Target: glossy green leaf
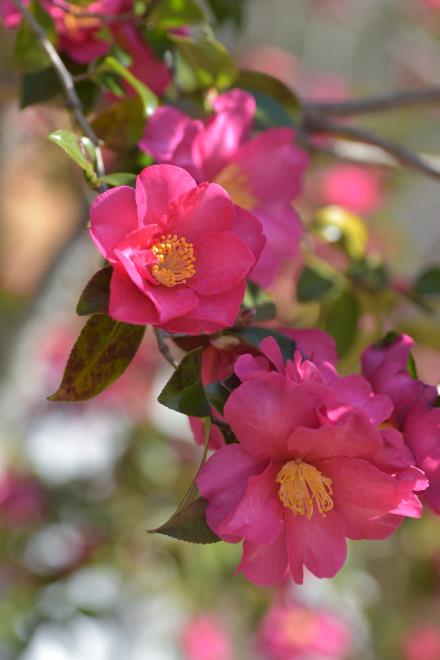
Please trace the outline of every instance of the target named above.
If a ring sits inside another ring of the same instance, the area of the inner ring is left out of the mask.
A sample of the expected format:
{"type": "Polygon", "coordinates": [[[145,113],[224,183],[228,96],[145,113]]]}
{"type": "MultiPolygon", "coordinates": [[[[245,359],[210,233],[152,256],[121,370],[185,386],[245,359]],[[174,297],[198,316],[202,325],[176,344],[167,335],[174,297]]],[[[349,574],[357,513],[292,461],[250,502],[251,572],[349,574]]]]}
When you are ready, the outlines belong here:
{"type": "Polygon", "coordinates": [[[361,218],[342,207],[334,205],[319,208],[314,217],[312,224],[312,230],[327,242],[337,244],[350,258],[357,259],[364,258],[368,242],[368,233],[365,224],[361,218]]]}
{"type": "Polygon", "coordinates": [[[121,186],[123,185],[134,186],[136,178],[135,174],[127,172],[120,172],[116,173],[108,174],[98,178],[99,183],[103,183],[112,186],[121,186]]]}
{"type": "Polygon", "coordinates": [[[76,310],[77,314],[81,316],[95,314],[107,314],[110,294],[110,282],[113,270],[111,267],[106,267],[96,272],[87,284],[82,293],[78,302],[76,310]]]}
{"type": "Polygon", "coordinates": [[[297,286],[297,297],[300,302],[307,302],[320,300],[330,292],[335,289],[338,284],[337,279],[331,270],[324,265],[311,264],[304,267],[298,279],[297,286]]]}
{"type": "Polygon", "coordinates": [[[355,340],[360,312],[358,301],[352,292],[346,289],[341,291],[336,297],[326,303],[324,309],[325,318],[324,325],[324,330],[335,338],[338,355],[342,357],[349,351],[355,340]]]}
{"type": "Polygon", "coordinates": [[[243,343],[258,349],[261,341],[267,337],[273,337],[277,342],[280,348],[284,361],[288,359],[292,359],[297,343],[282,333],[272,329],[253,326],[248,326],[240,329],[232,331],[229,333],[240,338],[243,343]]]}
{"type": "MultiPolygon", "coordinates": [[[[50,64],[50,59],[40,44],[31,26],[24,17],[19,26],[14,46],[14,57],[21,69],[26,72],[33,72],[47,68],[50,64]]],[[[56,44],[56,30],[52,19],[37,0],[32,0],[29,5],[28,8],[44,31],[49,41],[56,44]]]]}
{"type": "Polygon", "coordinates": [[[96,177],[91,156],[94,152],[94,147],[91,141],[85,137],[79,137],[73,133],[64,129],[60,129],[50,134],[47,138],[64,150],[67,155],[71,158],[82,168],[86,175],[91,180],[96,181],[96,177]]]}
{"type": "Polygon", "coordinates": [[[137,78],[120,62],[115,57],[107,56],[97,69],[97,73],[104,72],[111,72],[117,74],[127,82],[137,94],[142,104],[144,117],[150,116],[154,111],[158,104],[157,96],[152,91],[152,90],[137,78]]]}
{"type": "Polygon", "coordinates": [[[92,123],[92,127],[100,139],[104,141],[105,145],[109,148],[115,151],[127,151],[136,146],[142,136],[145,124],[145,120],[142,103],[137,96],[130,96],[109,106],[96,116],[92,123]]]}
{"type": "Polygon", "coordinates": [[[206,522],[206,513],[207,501],[200,497],[187,505],[177,513],[172,516],[166,523],[150,532],[163,534],[180,540],[201,544],[208,544],[218,542],[220,539],[208,526],[206,522]]]}
{"type": "Polygon", "coordinates": [[[193,24],[200,23],[206,21],[206,17],[205,13],[197,0],[160,0],[153,8],[148,17],[149,21],[153,24],[164,30],[170,29],[193,24]]]}
{"type": "Polygon", "coordinates": [[[440,295],[440,267],[434,266],[424,271],[416,280],[414,287],[416,293],[421,296],[433,296],[440,295]]]}
{"type": "Polygon", "coordinates": [[[254,95],[257,105],[257,115],[264,124],[271,126],[276,126],[291,125],[296,127],[300,124],[301,118],[301,106],[298,97],[281,81],[265,73],[249,70],[241,70],[235,83],[236,86],[246,90],[254,95]]]}
{"type": "Polygon", "coordinates": [[[232,85],[237,76],[238,71],[230,54],[223,44],[213,38],[204,35],[197,40],[192,38],[173,34],[170,38],[175,47],[176,84],[182,90],[188,92],[215,87],[219,89],[224,89],[232,85]]]}
{"type": "Polygon", "coordinates": [[[143,326],[130,325],[116,321],[103,314],[96,314],[89,319],[80,334],[69,356],[60,386],[56,392],[47,399],[54,401],[81,401],[89,399],[97,395],[114,382],[126,369],[134,357],[140,344],[145,330],[143,326]]]}
{"type": "Polygon", "coordinates": [[[161,392],[158,398],[159,402],[169,408],[187,415],[199,417],[205,417],[210,415],[210,408],[205,393],[201,379],[201,368],[202,348],[197,348],[186,355],[181,362],[161,392]]]}
{"type": "Polygon", "coordinates": [[[261,287],[252,281],[248,281],[247,287],[243,303],[244,307],[254,311],[253,320],[256,321],[266,321],[276,318],[276,307],[268,293],[264,291],[261,287]]]}
{"type": "Polygon", "coordinates": [[[20,108],[23,109],[34,104],[45,102],[51,99],[62,92],[62,88],[58,77],[52,66],[38,71],[25,73],[20,80],[20,108]]]}

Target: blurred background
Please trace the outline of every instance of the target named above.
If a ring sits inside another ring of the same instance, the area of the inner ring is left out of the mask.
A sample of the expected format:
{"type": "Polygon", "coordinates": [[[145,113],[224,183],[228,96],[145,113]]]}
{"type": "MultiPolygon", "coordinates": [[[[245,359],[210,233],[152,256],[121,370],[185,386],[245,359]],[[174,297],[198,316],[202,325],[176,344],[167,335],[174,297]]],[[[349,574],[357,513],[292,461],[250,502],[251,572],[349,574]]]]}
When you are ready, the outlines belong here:
{"type": "MultiPolygon", "coordinates": [[[[318,580],[308,575],[303,588],[286,584],[280,592],[260,589],[233,575],[241,548],[226,543],[200,547],[147,533],[169,518],[193,477],[201,453],[193,441],[186,419],[158,405],[155,400],[169,373],[149,332],[129,370],[108,390],[86,404],[49,403],[45,398],[57,388],[70,349],[83,323],[75,314],[75,305],[82,288],[100,264],[85,228],[91,195],[71,161],[46,138],[51,131],[69,125],[68,114],[59,108],[37,105],[19,111],[17,97],[18,76],[11,57],[13,34],[0,27],[0,288],[2,359],[0,396],[0,660],[212,660],[318,658],[440,660],[440,522],[427,512],[422,521],[407,520],[396,535],[386,541],[351,544],[347,565],[334,581],[318,580]]],[[[340,100],[440,84],[440,3],[436,0],[218,0],[210,3],[217,17],[216,33],[241,65],[272,74],[308,100],[340,100]]],[[[338,160],[318,151],[313,158],[300,207],[306,225],[318,207],[335,203],[361,216],[368,231],[371,257],[388,264],[390,282],[396,290],[406,291],[422,271],[440,260],[440,183],[416,172],[338,160]]],[[[417,340],[415,355],[420,379],[436,385],[440,372],[440,341],[438,304],[421,305],[408,298],[395,303],[385,294],[366,297],[359,321],[359,337],[341,364],[342,371],[356,369],[361,346],[390,329],[408,332],[417,340]]],[[[440,108],[420,107],[357,117],[355,123],[417,150],[440,156],[440,108]]],[[[316,304],[295,300],[295,275],[304,263],[304,252],[293,265],[289,263],[272,289],[282,322],[305,326],[318,320],[316,304]]],[[[315,252],[328,257],[327,245],[316,246],[315,252]]]]}

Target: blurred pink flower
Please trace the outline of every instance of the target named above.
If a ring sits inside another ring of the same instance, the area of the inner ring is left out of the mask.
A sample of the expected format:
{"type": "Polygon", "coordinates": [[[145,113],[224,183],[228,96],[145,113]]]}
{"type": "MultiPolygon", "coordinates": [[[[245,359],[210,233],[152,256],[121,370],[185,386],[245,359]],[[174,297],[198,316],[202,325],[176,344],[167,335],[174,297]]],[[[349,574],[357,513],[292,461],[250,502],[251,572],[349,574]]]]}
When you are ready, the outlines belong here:
{"type": "Polygon", "coordinates": [[[5,521],[8,525],[15,526],[23,526],[32,525],[38,522],[41,518],[43,514],[46,502],[46,497],[42,487],[32,476],[15,473],[11,471],[0,474],[0,522],[5,521]]]}
{"type": "Polygon", "coordinates": [[[439,660],[440,656],[440,628],[430,623],[423,623],[411,629],[405,636],[403,642],[404,660],[439,660]]]}
{"type": "Polygon", "coordinates": [[[239,356],[234,371],[243,383],[230,394],[224,409],[224,416],[240,442],[219,448],[209,459],[196,478],[199,491],[207,501],[207,523],[221,539],[234,543],[244,540],[242,560],[238,568],[249,580],[263,586],[282,582],[288,569],[296,583],[302,583],[304,566],[318,577],[333,577],[343,566],[346,556],[346,539],[383,539],[391,535],[403,520],[403,516],[421,517],[422,506],[414,491],[427,487],[423,472],[412,466],[413,458],[405,449],[400,433],[381,430],[380,425],[390,416],[392,405],[388,396],[374,395],[365,379],[356,375],[340,378],[329,362],[323,370],[310,360],[303,360],[298,350],[285,364],[280,349],[273,338],[267,338],[259,344],[263,357],[239,356]]]}
{"type": "Polygon", "coordinates": [[[401,432],[405,441],[415,457],[415,464],[425,472],[429,482],[429,486],[423,495],[434,512],[440,515],[440,407],[438,407],[438,396],[436,387],[427,385],[410,373],[409,366],[411,358],[410,351],[414,343],[410,336],[404,335],[396,335],[385,341],[380,342],[366,349],[361,357],[363,373],[375,391],[389,396],[393,404],[393,409],[389,419],[390,425],[401,432]]]}
{"type": "Polygon", "coordinates": [[[213,102],[214,115],[204,121],[193,119],[176,108],[168,106],[159,107],[147,123],[139,147],[148,153],[159,163],[171,163],[186,168],[198,182],[213,181],[224,187],[238,206],[252,212],[261,221],[266,238],[266,245],[253,274],[253,279],[265,287],[272,282],[282,261],[295,256],[303,230],[301,222],[291,204],[301,191],[303,174],[308,162],[307,154],[294,144],[295,132],[288,128],[274,128],[266,130],[248,139],[256,108],[254,98],[244,90],[234,89],[216,97],[213,102]]]}
{"type": "Polygon", "coordinates": [[[230,641],[222,623],[218,618],[210,614],[201,614],[188,622],[182,634],[182,648],[185,660],[231,660],[232,656],[230,641]]]}
{"type": "Polygon", "coordinates": [[[300,658],[304,660],[308,658],[333,658],[341,660],[345,657],[349,649],[351,637],[348,627],[341,619],[331,613],[318,611],[296,603],[286,605],[278,604],[270,609],[262,620],[259,633],[259,644],[267,660],[289,660],[295,658],[300,658]]]}
{"type": "Polygon", "coordinates": [[[251,215],[233,204],[227,192],[219,185],[206,183],[198,185],[185,169],[171,165],[155,165],[144,169],[137,178],[136,190],[127,186],[116,187],[99,195],[90,209],[90,234],[98,249],[113,267],[110,289],[109,313],[112,318],[130,323],[160,327],[170,332],[193,334],[216,331],[233,324],[238,314],[246,286],[246,277],[250,275],[264,245],[260,223],[251,215]]]}
{"type": "Polygon", "coordinates": [[[353,165],[339,165],[327,170],[321,175],[319,183],[319,194],[322,204],[336,204],[362,215],[371,213],[377,210],[382,200],[381,182],[378,174],[370,169],[353,165]]]}

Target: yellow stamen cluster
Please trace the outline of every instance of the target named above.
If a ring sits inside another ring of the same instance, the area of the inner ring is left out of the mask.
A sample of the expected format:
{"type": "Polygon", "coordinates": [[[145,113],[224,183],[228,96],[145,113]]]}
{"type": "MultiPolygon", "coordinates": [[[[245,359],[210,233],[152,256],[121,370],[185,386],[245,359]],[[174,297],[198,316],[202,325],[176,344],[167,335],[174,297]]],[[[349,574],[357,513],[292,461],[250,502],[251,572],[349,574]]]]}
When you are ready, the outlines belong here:
{"type": "Polygon", "coordinates": [[[65,27],[67,31],[73,33],[83,29],[99,28],[101,24],[101,20],[95,16],[88,16],[84,15],[87,11],[84,7],[79,7],[73,4],[65,3],[66,7],[66,11],[63,18],[65,27]]]}
{"type": "Polygon", "coordinates": [[[311,465],[300,460],[292,460],[285,464],[277,475],[276,480],[280,485],[278,493],[279,498],[283,505],[288,508],[296,515],[306,515],[309,520],[312,516],[314,511],[314,506],[316,506],[320,514],[325,516],[325,513],[333,509],[334,504],[331,496],[333,492],[332,487],[332,480],[324,476],[318,469],[311,465]]]}
{"type": "Polygon", "coordinates": [[[151,273],[160,283],[168,287],[173,287],[178,284],[185,284],[187,280],[195,275],[196,271],[194,265],[195,259],[193,251],[193,245],[187,241],[182,237],[179,238],[175,235],[167,234],[169,235],[162,235],[159,243],[154,244],[151,249],[159,262],[152,266],[151,273]]]}

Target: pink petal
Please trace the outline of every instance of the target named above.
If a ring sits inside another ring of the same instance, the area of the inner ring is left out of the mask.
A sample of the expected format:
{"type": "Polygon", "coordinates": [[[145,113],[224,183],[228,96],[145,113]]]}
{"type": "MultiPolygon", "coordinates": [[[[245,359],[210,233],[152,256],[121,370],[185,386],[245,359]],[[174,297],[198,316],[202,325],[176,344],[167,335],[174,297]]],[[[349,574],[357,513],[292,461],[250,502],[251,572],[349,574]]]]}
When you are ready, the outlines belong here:
{"type": "Polygon", "coordinates": [[[336,366],[338,360],[335,340],[330,335],[319,329],[301,329],[281,328],[280,331],[287,335],[296,342],[296,346],[304,359],[308,359],[320,367],[324,364],[329,363],[336,366]]]}
{"type": "Polygon", "coordinates": [[[178,333],[182,332],[187,334],[196,335],[204,332],[211,333],[233,325],[238,315],[239,309],[244,296],[245,288],[245,283],[244,281],[233,289],[220,294],[199,297],[199,306],[187,315],[181,318],[171,320],[162,327],[167,331],[178,333]]]}
{"type": "Polygon", "coordinates": [[[333,499],[335,507],[341,514],[345,522],[347,537],[354,539],[380,539],[388,537],[402,521],[398,516],[391,518],[387,515],[397,508],[405,497],[397,479],[381,471],[366,460],[355,458],[336,458],[317,462],[316,466],[327,477],[333,480],[333,499]],[[380,518],[387,516],[384,520],[380,518]]]}
{"type": "Polygon", "coordinates": [[[222,523],[235,509],[246,491],[247,481],[249,477],[259,473],[264,469],[264,464],[251,456],[238,444],[231,444],[220,448],[208,459],[197,477],[196,482],[201,495],[208,500],[206,516],[209,527],[226,541],[235,542],[240,541],[240,535],[222,535],[220,531],[222,523]]]}
{"type": "MultiPolygon", "coordinates": [[[[192,417],[188,417],[190,426],[197,444],[202,445],[204,444],[204,429],[203,424],[200,418],[192,417]]],[[[216,425],[212,424],[210,431],[209,441],[208,445],[210,449],[218,449],[224,445],[224,440],[223,435],[219,428],[216,425]]]]}
{"type": "Polygon", "coordinates": [[[262,226],[259,220],[252,214],[236,205],[235,208],[235,218],[232,229],[240,238],[252,251],[255,257],[255,262],[258,262],[266,242],[266,238],[262,232],[262,226]]]}
{"type": "Polygon", "coordinates": [[[244,541],[243,546],[243,553],[241,561],[235,572],[237,573],[241,572],[250,581],[260,586],[268,586],[281,583],[286,575],[288,564],[286,541],[286,537],[283,531],[272,545],[258,545],[254,544],[249,541],[244,541]]]}
{"type": "Polygon", "coordinates": [[[196,274],[189,282],[189,286],[202,295],[209,296],[228,291],[242,283],[254,264],[255,260],[253,253],[240,239],[234,232],[212,232],[204,235],[194,246],[196,274]]]}
{"type": "Polygon", "coordinates": [[[177,200],[183,195],[196,187],[196,183],[190,174],[183,169],[172,165],[154,165],[144,168],[137,178],[136,185],[136,200],[138,211],[138,216],[140,225],[157,223],[160,224],[163,217],[169,210],[171,204],[177,200]]]}
{"type": "Polygon", "coordinates": [[[390,417],[393,411],[393,405],[388,396],[382,395],[373,395],[370,384],[361,375],[349,375],[336,381],[332,386],[332,390],[340,401],[355,406],[366,414],[372,424],[376,425],[382,423],[390,417]]]}
{"type": "Polygon", "coordinates": [[[185,130],[191,122],[190,117],[173,106],[161,106],[156,109],[154,113],[148,120],[146,124],[143,136],[139,144],[140,149],[149,153],[157,161],[161,163],[167,162],[171,162],[175,150],[184,135],[185,130]]]}
{"type": "Polygon", "coordinates": [[[144,280],[143,285],[143,292],[155,306],[159,317],[159,325],[165,324],[172,319],[177,318],[195,310],[198,304],[198,299],[196,295],[192,290],[185,286],[166,287],[162,285],[157,286],[150,284],[144,280]]]}
{"type": "Polygon", "coordinates": [[[284,362],[282,354],[278,344],[273,337],[267,337],[261,341],[260,346],[261,351],[271,363],[275,366],[276,370],[283,374],[284,370],[284,362]]]}
{"type": "Polygon", "coordinates": [[[224,413],[225,418],[231,426],[241,443],[248,452],[259,458],[284,458],[288,456],[287,440],[290,435],[299,425],[316,423],[316,416],[314,410],[316,402],[313,396],[301,386],[295,386],[280,374],[275,372],[269,373],[261,372],[261,376],[245,382],[231,393],[225,406],[224,413]]]}
{"type": "Polygon", "coordinates": [[[291,454],[306,461],[311,461],[340,456],[349,457],[362,457],[371,456],[382,448],[382,440],[380,435],[371,425],[366,417],[361,413],[343,410],[338,419],[333,422],[329,420],[319,428],[297,428],[288,439],[288,447],[291,454]]]}
{"type": "Polygon", "coordinates": [[[394,472],[414,464],[415,460],[411,451],[404,441],[402,434],[394,428],[385,428],[380,431],[384,444],[382,448],[374,455],[374,463],[380,468],[388,472],[394,472]]]}
{"type": "Polygon", "coordinates": [[[334,576],[344,565],[346,558],[346,545],[344,521],[337,511],[331,510],[324,516],[315,510],[311,518],[301,515],[295,515],[285,507],[284,512],[288,551],[289,565],[294,581],[301,585],[303,581],[303,566],[307,567],[317,578],[329,578],[334,576]]]}
{"type": "Polygon", "coordinates": [[[255,102],[252,96],[248,93],[238,89],[234,89],[217,97],[213,104],[216,115],[207,122],[205,129],[196,139],[194,145],[194,152],[203,164],[204,177],[211,180],[228,162],[249,130],[255,109],[255,102]]]}
{"type": "Polygon", "coordinates": [[[255,357],[250,354],[246,354],[238,357],[235,363],[234,372],[242,382],[255,377],[259,378],[261,370],[268,372],[272,370],[271,366],[265,357],[255,357]]]}
{"type": "Polygon", "coordinates": [[[113,271],[110,288],[109,315],[114,319],[128,323],[144,325],[150,324],[154,325],[158,325],[159,317],[156,308],[152,303],[135,285],[122,268],[116,267],[113,271]]]}
{"type": "Polygon", "coordinates": [[[274,543],[279,536],[283,528],[283,507],[278,497],[278,488],[276,482],[276,478],[281,466],[277,463],[271,463],[262,473],[248,478],[246,490],[236,509],[223,522],[219,529],[222,535],[234,535],[245,538],[253,543],[266,545],[274,543]]]}
{"type": "Polygon", "coordinates": [[[189,191],[187,195],[182,195],[178,201],[170,210],[168,214],[168,223],[166,227],[166,232],[182,236],[194,243],[202,239],[206,234],[215,232],[228,231],[232,228],[235,216],[234,207],[227,193],[217,184],[204,183],[189,191]]]}
{"type": "Polygon", "coordinates": [[[127,186],[121,186],[109,190],[97,196],[90,210],[90,235],[96,246],[103,256],[114,263],[113,249],[126,235],[137,228],[137,214],[135,196],[135,191],[127,186]]]}

